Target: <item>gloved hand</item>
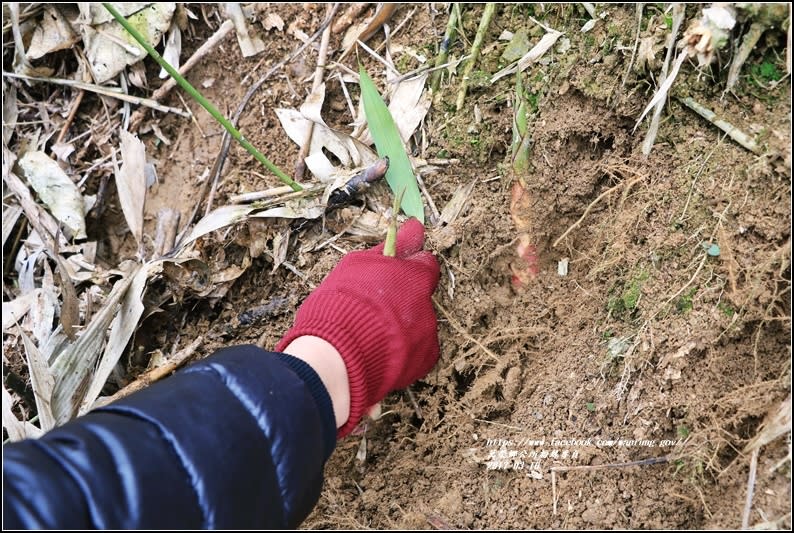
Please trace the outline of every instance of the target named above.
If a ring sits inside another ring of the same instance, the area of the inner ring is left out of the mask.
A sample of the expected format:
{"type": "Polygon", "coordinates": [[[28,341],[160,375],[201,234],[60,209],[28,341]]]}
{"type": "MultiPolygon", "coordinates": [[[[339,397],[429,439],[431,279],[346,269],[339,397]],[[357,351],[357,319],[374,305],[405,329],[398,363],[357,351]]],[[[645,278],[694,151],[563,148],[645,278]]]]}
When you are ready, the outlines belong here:
{"type": "Polygon", "coordinates": [[[436,317],[431,299],[439,280],[439,267],[436,259],[429,251],[422,251],[425,229],[417,219],[409,219],[397,234],[396,257],[383,256],[383,243],[371,249],[347,254],[319,286],[306,299],[297,312],[294,324],[275,349],[282,352],[296,337],[307,335],[320,337],[335,347],[345,362],[350,388],[350,414],[348,420],[337,432],[340,438],[350,433],[370,407],[382,400],[388,392],[406,387],[429,372],[439,357],[436,317]]]}

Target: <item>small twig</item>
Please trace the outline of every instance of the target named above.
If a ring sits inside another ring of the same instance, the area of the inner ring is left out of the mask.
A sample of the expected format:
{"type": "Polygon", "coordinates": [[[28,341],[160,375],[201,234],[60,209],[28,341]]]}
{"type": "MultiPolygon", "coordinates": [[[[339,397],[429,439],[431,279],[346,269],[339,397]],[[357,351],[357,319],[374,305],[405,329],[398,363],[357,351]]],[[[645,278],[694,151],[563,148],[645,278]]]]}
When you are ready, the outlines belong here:
{"type": "Polygon", "coordinates": [[[91,92],[105,96],[115,98],[122,101],[153,108],[159,111],[176,114],[187,118],[189,114],[180,109],[163,105],[151,99],[130,95],[111,88],[82,82],[75,80],[52,78],[35,77],[26,75],[3,72],[3,77],[8,77],[22,79],[32,81],[36,81],[72,87],[82,90],[91,92]]]}
{"type": "Polygon", "coordinates": [[[178,352],[163,365],[146,372],[111,396],[99,399],[94,403],[93,408],[102,407],[128,396],[133,393],[143,389],[160,380],[166,377],[183,365],[192,357],[195,352],[203,343],[203,337],[199,336],[189,345],[178,352]]]}
{"type": "Polygon", "coordinates": [[[746,500],[742,517],[742,524],[741,529],[745,530],[749,529],[749,524],[755,485],[758,459],[760,447],[753,449],[751,457],[750,468],[748,476],[746,500]]]}
{"type": "Polygon", "coordinates": [[[431,210],[432,215],[430,220],[431,224],[436,225],[440,217],[440,213],[437,208],[425,185],[423,180],[419,174],[417,173],[416,177],[420,190],[426,199],[431,210]]]}
{"type": "MultiPolygon", "coordinates": [[[[667,52],[659,79],[660,93],[669,74],[671,83],[678,72],[677,66],[684,60],[681,57],[676,63],[672,72],[668,72],[674,53],[676,40],[678,32],[685,15],[685,6],[679,3],[673,4],[673,16],[672,27],[667,44],[667,52]]],[[[666,97],[660,99],[655,107],[653,115],[641,149],[643,154],[647,156],[651,151],[657,135],[660,123],[661,115],[666,101],[666,97]]]]}
{"type": "Polygon", "coordinates": [[[448,67],[452,66],[456,66],[462,62],[469,59],[471,55],[466,55],[459,58],[448,62],[438,66],[429,67],[427,66],[423,66],[408,72],[398,77],[388,80],[387,81],[392,84],[396,84],[408,79],[424,74],[435,73],[448,67]]]}
{"type": "Polygon", "coordinates": [[[368,5],[367,3],[362,2],[360,3],[354,3],[350,5],[347,10],[334,24],[332,28],[333,34],[340,34],[347,30],[351,26],[353,22],[363,11],[367,9],[368,5]]]}
{"type": "MultiPolygon", "coordinates": [[[[179,69],[180,74],[185,75],[219,43],[223,40],[226,36],[234,27],[233,21],[227,20],[220,27],[210,38],[205,41],[179,69]]],[[[177,84],[175,78],[169,78],[151,95],[151,99],[155,101],[159,101],[171,91],[177,84]]],[[[133,113],[130,123],[130,131],[136,131],[145,117],[146,113],[146,109],[138,109],[133,113]]]]}
{"type": "Polygon", "coordinates": [[[409,387],[405,389],[414,408],[416,414],[419,420],[425,420],[421,409],[413,393],[409,387]]]}
{"type": "Polygon", "coordinates": [[[731,91],[739,79],[740,72],[742,67],[748,58],[751,52],[760,39],[766,29],[765,25],[758,22],[753,22],[747,32],[744,36],[742,42],[735,55],[731,63],[726,84],[725,92],[731,91]]]}
{"type": "Polygon", "coordinates": [[[400,76],[401,74],[396,68],[377,53],[363,42],[364,41],[357,41],[359,46],[360,46],[376,60],[382,64],[388,69],[396,76],[400,76]]]}
{"type": "Polygon", "coordinates": [[[622,81],[621,86],[625,86],[629,75],[633,66],[638,46],[641,29],[642,18],[644,6],[644,2],[639,2],[636,4],[637,24],[635,38],[635,42],[632,50],[632,54],[625,73],[622,81]]]}
{"type": "MultiPolygon", "coordinates": [[[[589,204],[579,219],[573,224],[556,240],[552,246],[554,248],[572,231],[579,226],[589,213],[592,208],[605,197],[624,186],[625,182],[622,182],[605,191],[589,204]]],[[[637,177],[626,185],[627,191],[636,183],[645,178],[643,177],[637,177]]]]}
{"type": "MultiPolygon", "coordinates": [[[[384,3],[381,7],[375,14],[368,25],[359,35],[356,42],[359,44],[366,41],[374,35],[390,18],[393,13],[399,6],[399,4],[389,3],[384,3]]],[[[356,48],[355,43],[345,50],[336,62],[340,63],[343,61],[352,50],[356,48]]]]}
{"type": "Polygon", "coordinates": [[[678,100],[690,109],[723,131],[736,142],[748,150],[756,154],[761,154],[761,149],[757,143],[746,134],[728,122],[717,118],[714,112],[700,104],[690,97],[678,98],[678,100]]]}
{"type": "MultiPolygon", "coordinates": [[[[322,34],[318,56],[311,92],[312,94],[316,92],[322,84],[324,75],[332,25],[328,24],[322,34]]],[[[297,182],[303,179],[306,167],[305,158],[309,155],[315,122],[310,120],[308,128],[296,162],[294,178],[297,182]]],[[[333,8],[329,5],[328,9],[330,13],[333,8]]]]}
{"type": "Polygon", "coordinates": [[[443,73],[441,69],[447,62],[450,47],[456,36],[457,14],[458,10],[454,9],[456,4],[450,4],[450,13],[444,36],[439,48],[439,53],[435,62],[435,71],[431,79],[431,92],[435,94],[437,92],[443,73]]]}
{"type": "Polygon", "coordinates": [[[68,115],[65,121],[55,142],[56,145],[61,144],[65,137],[76,115],[76,113],[81,103],[85,93],[85,90],[80,89],[71,107],[68,115]]]}
{"type": "Polygon", "coordinates": [[[463,107],[468,87],[469,78],[478,60],[483,42],[491,21],[495,12],[496,3],[488,3],[485,7],[471,50],[471,58],[466,64],[462,77],[456,100],[456,108],[459,112],[463,107]]]}
{"type": "Polygon", "coordinates": [[[238,203],[247,203],[283,195],[292,192],[292,189],[288,186],[283,186],[274,188],[266,190],[240,194],[229,197],[229,202],[233,204],[238,203]]]}

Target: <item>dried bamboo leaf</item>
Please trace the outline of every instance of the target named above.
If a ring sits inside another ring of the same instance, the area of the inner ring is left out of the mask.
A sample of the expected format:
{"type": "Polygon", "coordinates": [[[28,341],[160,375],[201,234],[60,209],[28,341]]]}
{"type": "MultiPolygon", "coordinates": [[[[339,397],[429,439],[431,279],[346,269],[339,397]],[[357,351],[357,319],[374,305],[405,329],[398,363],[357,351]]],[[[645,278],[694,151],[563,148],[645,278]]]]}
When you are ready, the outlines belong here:
{"type": "Polygon", "coordinates": [[[41,151],[29,151],[19,161],[19,166],[22,170],[27,181],[37,193],[44,204],[46,204],[53,216],[65,226],[73,237],[80,239],[86,238],[84,206],[84,202],[78,188],[54,160],[41,151]]]}
{"type": "Polygon", "coordinates": [[[22,213],[22,208],[18,205],[11,205],[7,206],[3,205],[2,228],[2,243],[4,247],[7,240],[16,224],[17,221],[22,213]]]}
{"type": "Polygon", "coordinates": [[[531,49],[515,64],[507,67],[499,71],[491,78],[490,82],[493,83],[502,78],[517,71],[522,72],[531,64],[540,59],[556,42],[563,33],[553,30],[547,32],[535,46],[531,49]]]}
{"type": "Polygon", "coordinates": [[[21,321],[28,312],[33,304],[44,289],[36,288],[10,301],[4,301],[2,304],[2,329],[3,333],[14,324],[21,321]]]}
{"type": "Polygon", "coordinates": [[[116,174],[116,183],[121,207],[128,225],[137,242],[141,244],[143,228],[143,217],[146,189],[145,168],[146,164],[145,147],[138,137],[122,129],[120,133],[121,145],[121,156],[123,163],[120,170],[116,174]]]}
{"type": "MultiPolygon", "coordinates": [[[[117,21],[113,19],[101,4],[79,3],[84,20],[91,20],[93,25],[83,24],[80,28],[83,39],[85,53],[96,83],[101,84],[113,78],[128,66],[142,60],[147,54],[117,21]]],[[[152,46],[156,45],[169,27],[176,7],[176,3],[159,2],[150,4],[137,4],[129,7],[122,4],[113,4],[119,9],[128,7],[121,11],[152,46]]]]}
{"type": "MultiPolygon", "coordinates": [[[[320,152],[325,148],[338,158],[344,167],[370,165],[378,158],[369,148],[359,141],[341,132],[335,131],[321,123],[315,123],[309,153],[310,155],[320,152]]],[[[293,109],[276,109],[276,113],[283,128],[287,134],[298,146],[302,146],[306,138],[306,134],[310,126],[311,122],[298,111],[293,109]]]]}
{"type": "Polygon", "coordinates": [[[51,399],[54,386],[54,379],[46,359],[41,352],[20,328],[18,331],[22,339],[26,354],[27,363],[29,371],[40,424],[42,430],[47,431],[55,427],[55,420],[53,416],[51,405],[51,399]]]}
{"type": "Polygon", "coordinates": [[[77,414],[90,382],[90,375],[94,368],[105,340],[105,335],[117,312],[119,304],[141,266],[137,265],[133,270],[115,284],[104,305],[94,316],[80,337],[74,342],[67,345],[57,356],[52,368],[56,384],[52,399],[53,414],[58,425],[65,423],[77,414]]]}
{"type": "MultiPolygon", "coordinates": [[[[181,31],[177,24],[172,21],[171,27],[169,30],[164,51],[163,52],[162,57],[172,66],[178,71],[180,67],[180,59],[182,44],[181,31]]],[[[166,79],[169,75],[165,69],[161,68],[159,75],[161,79],[166,79]]]]}
{"type": "Polygon", "coordinates": [[[312,91],[306,98],[306,99],[299,109],[300,113],[307,119],[317,124],[321,124],[327,126],[321,116],[321,112],[325,96],[326,87],[324,82],[319,85],[317,89],[312,91]]]}
{"type": "Polygon", "coordinates": [[[239,3],[225,3],[225,9],[227,14],[234,23],[238,41],[243,57],[249,57],[261,53],[265,48],[264,42],[259,38],[250,34],[249,29],[246,23],[245,16],[239,3]]]}
{"type": "Polygon", "coordinates": [[[3,79],[2,86],[3,105],[2,112],[2,131],[3,145],[5,146],[9,143],[16,126],[18,115],[18,110],[16,88],[13,84],[7,84],[3,79]]]}
{"type": "Polygon", "coordinates": [[[12,409],[14,401],[11,395],[7,390],[3,382],[2,389],[2,426],[7,431],[10,441],[14,442],[30,438],[38,438],[43,434],[42,430],[27,421],[23,422],[18,420],[12,409]]]}
{"type": "Polygon", "coordinates": [[[32,333],[39,346],[43,346],[49,338],[52,332],[58,301],[52,281],[47,282],[43,282],[41,290],[37,291],[37,297],[32,302],[26,323],[26,325],[32,333]]]}
{"type": "Polygon", "coordinates": [[[237,223],[246,219],[247,215],[256,209],[248,205],[228,205],[217,208],[198,221],[189,235],[182,245],[186,245],[211,232],[237,223]]]}
{"type": "Polygon", "coordinates": [[[79,414],[83,414],[89,410],[100,393],[106,382],[112,370],[118,362],[132,335],[137,327],[144,310],[142,298],[146,283],[151,274],[157,271],[162,265],[162,261],[154,261],[140,267],[133,276],[129,286],[121,302],[121,306],[111,324],[108,342],[97,367],[91,379],[80,409],[79,414]]]}
{"type": "Polygon", "coordinates": [[[780,404],[778,408],[768,414],[761,430],[744,449],[744,454],[757,449],[767,444],[792,431],[792,397],[790,396],[780,404]]]}
{"type": "Polygon", "coordinates": [[[458,187],[453,196],[441,212],[437,225],[440,225],[444,223],[449,224],[453,222],[458,217],[465,207],[478,180],[479,179],[475,179],[467,185],[462,185],[458,187]]]}
{"type": "MultiPolygon", "coordinates": [[[[70,48],[80,40],[80,36],[73,30],[72,26],[61,11],[62,8],[69,9],[73,6],[55,6],[51,4],[44,4],[44,14],[41,22],[35,29],[27,53],[28,59],[38,59],[49,53],[70,48]]],[[[76,10],[72,15],[77,16],[76,10]]]]}
{"type": "Polygon", "coordinates": [[[637,128],[649,111],[660,101],[666,97],[669,90],[676,78],[681,67],[687,56],[687,50],[682,50],[677,58],[669,75],[662,85],[659,88],[637,121],[633,130],[635,132],[637,128]]]}

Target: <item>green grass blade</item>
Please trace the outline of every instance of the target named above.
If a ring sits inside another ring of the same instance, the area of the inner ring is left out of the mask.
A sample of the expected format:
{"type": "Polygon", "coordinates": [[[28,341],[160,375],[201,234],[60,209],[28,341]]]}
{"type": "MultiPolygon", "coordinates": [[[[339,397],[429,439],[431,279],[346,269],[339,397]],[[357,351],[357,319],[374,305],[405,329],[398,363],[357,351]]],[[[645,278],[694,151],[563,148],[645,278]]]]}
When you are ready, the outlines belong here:
{"type": "Polygon", "coordinates": [[[424,208],[415,176],[409,159],[398,130],[390,113],[379,93],[374,83],[362,67],[360,71],[360,84],[365,113],[370,131],[380,157],[389,157],[390,163],[385,177],[394,195],[403,191],[402,210],[408,216],[415,217],[424,223],[424,208]]]}
{"type": "Polygon", "coordinates": [[[296,192],[304,189],[268,159],[251,144],[217,108],[196,89],[154,49],[138,31],[109,3],[102,3],[104,7],[115,19],[147,52],[154,60],[174,78],[176,82],[220,124],[227,130],[231,137],[238,141],[253,157],[267,168],[284,183],[289,186],[296,192]]]}

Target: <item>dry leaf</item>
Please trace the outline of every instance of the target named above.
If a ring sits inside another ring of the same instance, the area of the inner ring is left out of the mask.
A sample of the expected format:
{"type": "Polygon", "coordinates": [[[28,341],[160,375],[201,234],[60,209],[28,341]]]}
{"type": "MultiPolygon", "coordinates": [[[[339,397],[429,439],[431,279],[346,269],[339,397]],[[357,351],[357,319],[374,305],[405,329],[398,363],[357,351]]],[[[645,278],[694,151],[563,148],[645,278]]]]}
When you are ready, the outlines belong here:
{"type": "Polygon", "coordinates": [[[326,125],[321,116],[321,112],[325,96],[325,91],[326,87],[324,82],[308,95],[299,110],[304,117],[318,124],[326,125]]]}
{"type": "Polygon", "coordinates": [[[479,179],[474,179],[470,184],[459,186],[451,199],[443,209],[439,217],[437,224],[439,226],[442,224],[450,224],[458,217],[463,210],[470,197],[474,187],[479,179]]]}
{"type": "Polygon", "coordinates": [[[43,287],[40,290],[36,291],[37,297],[32,301],[26,324],[33,335],[37,342],[38,346],[43,346],[52,334],[53,326],[58,301],[52,281],[42,283],[43,287]]]}
{"type": "Polygon", "coordinates": [[[148,278],[161,268],[162,261],[154,261],[141,266],[133,275],[129,286],[121,300],[121,306],[111,324],[107,344],[97,367],[90,381],[85,397],[80,399],[81,403],[79,414],[83,414],[89,410],[100,393],[106,382],[112,370],[118,362],[132,335],[137,327],[144,310],[142,299],[143,294],[148,278]]]}
{"type": "MultiPolygon", "coordinates": [[[[166,42],[165,48],[163,52],[162,56],[172,67],[178,71],[180,66],[180,58],[182,45],[181,32],[177,24],[172,23],[166,42]]],[[[159,75],[161,79],[166,79],[169,75],[165,69],[161,68],[159,75]]]]}
{"type": "Polygon", "coordinates": [[[268,31],[274,28],[278,30],[278,31],[282,31],[284,26],[284,22],[282,18],[277,14],[273,13],[268,13],[262,22],[262,24],[265,30],[268,31]]]}
{"type": "Polygon", "coordinates": [[[43,152],[37,151],[32,151],[26,153],[19,161],[19,166],[28,182],[37,193],[44,204],[46,204],[53,216],[65,226],[73,237],[79,239],[86,238],[83,199],[77,187],[56,162],[43,152]]]}
{"type": "MultiPolygon", "coordinates": [[[[331,129],[320,123],[315,123],[309,154],[321,153],[324,147],[336,156],[345,167],[360,166],[367,166],[377,161],[377,155],[361,142],[346,134],[331,129]]],[[[303,116],[299,111],[292,109],[276,109],[276,113],[282,126],[289,137],[297,144],[301,146],[305,140],[310,121],[303,116]]]]}
{"type": "Polygon", "coordinates": [[[135,135],[123,130],[120,132],[121,146],[121,156],[123,163],[121,168],[116,174],[116,183],[121,207],[128,225],[136,240],[140,244],[142,239],[144,206],[146,189],[145,167],[146,161],[144,144],[135,135]]]}
{"type": "MultiPolygon", "coordinates": [[[[81,28],[85,52],[96,83],[101,84],[115,77],[129,65],[136,63],[147,56],[146,52],[122,26],[118,24],[101,4],[80,3],[82,18],[91,21],[93,25],[83,24],[81,28]]],[[[148,4],[128,4],[118,3],[113,6],[132,23],[152,46],[156,46],[169,27],[176,7],[175,3],[160,2],[148,4]]]]}
{"type": "Polygon", "coordinates": [[[134,270],[122,279],[116,282],[102,309],[96,313],[81,335],[75,342],[65,344],[57,353],[52,369],[56,385],[52,397],[53,414],[58,425],[65,423],[76,415],[89,386],[91,373],[94,369],[104,343],[106,333],[117,313],[119,303],[126,293],[133,279],[141,267],[137,265],[134,270]]]}
{"type": "Polygon", "coordinates": [[[7,390],[3,382],[2,389],[2,426],[6,429],[10,441],[14,442],[30,438],[39,438],[44,432],[29,422],[22,422],[18,420],[12,409],[14,401],[11,395],[7,390]]]}
{"type": "MultiPolygon", "coordinates": [[[[3,145],[6,146],[10,141],[16,126],[18,115],[18,110],[16,88],[13,84],[7,84],[3,78],[2,87],[3,104],[2,113],[2,129],[3,145]]],[[[4,155],[3,165],[5,169],[6,164],[4,155]]]]}
{"type": "Polygon", "coordinates": [[[9,328],[17,322],[21,322],[30,309],[33,304],[38,298],[43,289],[36,288],[10,301],[4,301],[2,304],[2,326],[3,334],[9,328]]]}
{"type": "Polygon", "coordinates": [[[744,449],[745,453],[752,451],[770,443],[780,437],[792,431],[792,399],[790,394],[787,399],[781,403],[778,407],[769,413],[765,419],[761,430],[744,449]]]}
{"type": "Polygon", "coordinates": [[[636,131],[637,128],[647,114],[658,102],[666,97],[669,90],[675,80],[680,69],[687,56],[687,51],[682,49],[668,76],[659,88],[637,121],[632,131],[636,131]]]}
{"type": "Polygon", "coordinates": [[[33,343],[24,332],[20,330],[19,333],[22,339],[26,354],[27,364],[30,374],[31,381],[40,424],[42,430],[47,431],[55,427],[55,420],[52,413],[51,404],[51,399],[54,386],[54,379],[49,367],[46,359],[41,352],[33,343]]]}
{"type": "Polygon", "coordinates": [[[496,73],[490,80],[493,83],[501,78],[517,71],[522,72],[531,64],[540,59],[556,42],[563,33],[552,30],[547,32],[535,46],[531,49],[514,65],[505,68],[496,73]]]}
{"type": "Polygon", "coordinates": [[[246,22],[244,14],[239,3],[225,3],[225,9],[227,14],[234,24],[238,41],[243,57],[250,57],[261,53],[265,48],[264,42],[256,36],[252,36],[246,22]]]}
{"type": "Polygon", "coordinates": [[[49,53],[70,48],[80,40],[80,36],[75,32],[65,16],[60,10],[65,9],[73,10],[72,17],[77,15],[76,10],[70,5],[57,6],[52,4],[44,4],[44,13],[40,24],[35,28],[27,53],[28,59],[38,59],[49,53]]]}
{"type": "Polygon", "coordinates": [[[2,243],[4,247],[7,240],[15,226],[17,221],[22,213],[22,208],[18,205],[3,205],[2,222],[2,243]]]}

